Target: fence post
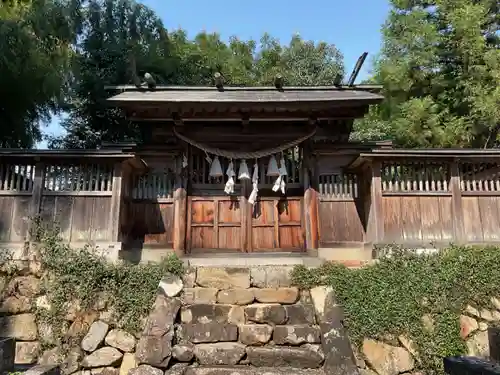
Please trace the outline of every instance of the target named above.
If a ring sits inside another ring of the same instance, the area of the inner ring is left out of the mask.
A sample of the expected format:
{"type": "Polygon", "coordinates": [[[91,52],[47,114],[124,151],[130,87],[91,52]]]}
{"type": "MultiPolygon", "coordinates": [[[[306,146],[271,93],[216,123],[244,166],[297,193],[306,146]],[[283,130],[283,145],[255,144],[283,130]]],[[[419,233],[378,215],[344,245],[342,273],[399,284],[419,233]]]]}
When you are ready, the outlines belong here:
{"type": "Polygon", "coordinates": [[[40,213],[44,183],[45,175],[45,164],[39,161],[36,161],[35,166],[35,171],[33,179],[32,193],[29,212],[30,214],[28,228],[28,233],[27,233],[29,241],[36,240],[35,231],[36,233],[36,225],[38,225],[38,221],[37,219],[40,213]]]}
{"type": "Polygon", "coordinates": [[[367,241],[373,244],[377,244],[384,240],[384,217],[382,197],[382,190],[381,173],[382,165],[380,161],[374,160],[371,164],[370,168],[371,174],[368,176],[369,180],[369,194],[366,194],[366,198],[369,200],[367,216],[367,228],[366,232],[367,241]]]}
{"type": "Polygon", "coordinates": [[[466,242],[465,236],[464,225],[464,221],[462,205],[462,199],[460,177],[459,164],[458,160],[454,160],[450,165],[450,190],[452,194],[452,204],[451,211],[452,209],[453,227],[453,239],[455,243],[461,244],[466,242]]]}
{"type": "Polygon", "coordinates": [[[110,242],[119,242],[120,238],[120,227],[121,215],[120,215],[122,203],[123,177],[123,168],[122,161],[114,164],[113,168],[112,183],[112,192],[108,232],[108,237],[110,242]]]}

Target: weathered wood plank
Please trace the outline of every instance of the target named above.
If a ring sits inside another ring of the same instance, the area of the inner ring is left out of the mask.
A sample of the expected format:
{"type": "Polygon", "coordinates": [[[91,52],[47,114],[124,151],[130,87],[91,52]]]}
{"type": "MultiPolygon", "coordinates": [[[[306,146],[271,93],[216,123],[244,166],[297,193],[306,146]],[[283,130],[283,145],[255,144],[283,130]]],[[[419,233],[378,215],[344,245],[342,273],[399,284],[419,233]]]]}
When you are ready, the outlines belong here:
{"type": "Polygon", "coordinates": [[[185,189],[179,186],[174,193],[174,202],[173,235],[173,247],[177,255],[181,256],[185,253],[186,247],[185,238],[186,240],[187,210],[187,193],[185,189]]]}
{"type": "MultiPolygon", "coordinates": [[[[49,201],[54,203],[54,221],[57,223],[62,239],[69,241],[71,240],[71,232],[73,213],[73,208],[74,198],[70,196],[55,196],[53,201],[49,201]]],[[[105,213],[107,217],[109,211],[105,213]]]]}
{"type": "Polygon", "coordinates": [[[403,239],[404,243],[405,242],[413,243],[422,241],[422,225],[420,208],[419,203],[419,197],[402,197],[401,208],[403,239]]]}
{"type": "Polygon", "coordinates": [[[442,232],[442,240],[445,242],[453,242],[453,236],[454,218],[452,214],[452,197],[439,197],[440,217],[440,221],[442,232]]]}
{"type": "Polygon", "coordinates": [[[477,198],[481,220],[483,236],[483,240],[487,242],[500,242],[500,214],[498,209],[499,205],[500,197],[488,197],[482,196],[477,198]]]}
{"type": "Polygon", "coordinates": [[[450,166],[450,189],[452,193],[451,209],[451,213],[453,218],[453,238],[457,243],[461,243],[465,241],[469,234],[466,225],[466,220],[469,218],[465,218],[464,213],[462,194],[459,166],[458,162],[453,162],[450,166]]]}
{"type": "Polygon", "coordinates": [[[421,217],[421,225],[422,241],[432,242],[437,241],[443,240],[443,219],[441,215],[441,205],[439,201],[440,197],[424,196],[419,197],[420,208],[419,206],[421,217]]]}
{"type": "Polygon", "coordinates": [[[13,217],[13,209],[15,197],[9,196],[2,196],[0,199],[0,241],[10,241],[11,235],[13,217]]]}
{"type": "Polygon", "coordinates": [[[385,234],[383,242],[388,243],[395,243],[399,242],[403,240],[403,225],[401,213],[401,205],[402,197],[396,196],[383,196],[384,225],[384,232],[385,234]]]}
{"type": "Polygon", "coordinates": [[[90,240],[90,236],[92,229],[92,217],[94,213],[94,203],[92,197],[79,197],[74,200],[72,216],[71,239],[72,242],[87,242],[90,240]]]}
{"type": "Polygon", "coordinates": [[[385,238],[384,231],[384,210],[382,194],[382,188],[381,171],[382,165],[380,161],[374,161],[371,166],[371,180],[369,198],[370,203],[368,212],[367,225],[367,242],[378,243],[385,238]]]}
{"type": "Polygon", "coordinates": [[[484,239],[483,234],[481,217],[479,209],[478,197],[461,197],[462,204],[464,223],[464,229],[467,241],[472,242],[482,242],[484,239]]]}
{"type": "Polygon", "coordinates": [[[258,199],[253,208],[252,225],[252,251],[268,251],[278,247],[278,239],[276,235],[277,216],[275,212],[275,204],[273,200],[266,200],[258,199]]]}
{"type": "Polygon", "coordinates": [[[14,198],[13,203],[12,218],[10,234],[10,241],[16,242],[20,242],[28,240],[28,232],[31,218],[30,213],[31,197],[27,196],[19,196],[14,198]]]}
{"type": "MultiPolygon", "coordinates": [[[[112,238],[109,230],[110,224],[114,224],[116,222],[110,223],[110,217],[109,213],[112,207],[112,198],[108,197],[93,197],[92,200],[93,200],[94,210],[91,223],[92,232],[91,233],[91,239],[94,241],[113,241],[117,238],[112,238]]],[[[118,218],[114,218],[115,221],[118,221],[118,218]]]]}

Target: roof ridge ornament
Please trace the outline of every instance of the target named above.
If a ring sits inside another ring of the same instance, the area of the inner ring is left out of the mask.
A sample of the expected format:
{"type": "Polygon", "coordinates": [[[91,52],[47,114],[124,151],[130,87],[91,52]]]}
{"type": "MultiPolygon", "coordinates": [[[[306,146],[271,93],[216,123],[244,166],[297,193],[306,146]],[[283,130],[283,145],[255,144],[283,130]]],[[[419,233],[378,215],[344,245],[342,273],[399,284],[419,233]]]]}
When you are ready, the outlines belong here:
{"type": "Polygon", "coordinates": [[[224,89],[223,85],[224,81],[224,79],[221,73],[219,72],[215,72],[214,75],[214,79],[216,88],[220,91],[223,91],[224,89]]]}
{"type": "Polygon", "coordinates": [[[351,74],[347,83],[348,88],[349,87],[353,87],[356,79],[368,55],[368,52],[364,52],[358,59],[354,68],[351,74]]]}
{"type": "Polygon", "coordinates": [[[283,74],[277,73],[275,77],[274,82],[275,87],[280,91],[283,91],[283,87],[284,79],[282,75],[283,74]]]}

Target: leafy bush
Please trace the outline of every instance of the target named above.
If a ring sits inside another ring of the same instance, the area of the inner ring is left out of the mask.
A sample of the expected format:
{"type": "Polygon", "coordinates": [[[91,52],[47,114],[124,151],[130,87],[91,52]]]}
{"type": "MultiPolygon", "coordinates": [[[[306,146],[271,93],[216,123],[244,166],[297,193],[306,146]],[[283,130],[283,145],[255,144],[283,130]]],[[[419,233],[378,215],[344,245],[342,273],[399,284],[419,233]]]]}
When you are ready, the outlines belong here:
{"type": "Polygon", "coordinates": [[[37,310],[39,318],[51,324],[57,339],[62,339],[62,327],[69,304],[78,301],[83,309],[92,307],[96,302],[98,297],[103,294],[107,296],[108,303],[122,327],[132,332],[136,332],[140,326],[141,319],[147,315],[153,303],[160,279],[168,273],[179,275],[183,274],[183,262],[174,255],[165,258],[162,262],[145,264],[113,263],[107,261],[90,248],[72,249],[60,239],[57,233],[45,233],[40,238],[40,256],[45,275],[44,279],[45,289],[51,307],[49,311],[42,309],[37,310]]]}
{"type": "Polygon", "coordinates": [[[328,263],[317,269],[308,269],[300,265],[293,270],[292,275],[295,284],[305,288],[317,285],[332,285],[339,301],[345,309],[346,321],[350,337],[359,344],[364,337],[382,339],[391,336],[405,335],[413,340],[418,349],[421,360],[419,366],[428,373],[442,372],[442,357],[466,353],[465,343],[460,336],[459,316],[468,304],[478,307],[492,308],[490,298],[500,296],[500,249],[495,247],[463,247],[453,246],[431,255],[417,255],[414,251],[397,248],[389,249],[390,256],[385,257],[375,264],[361,269],[348,269],[340,265],[328,263]],[[434,329],[427,329],[422,317],[427,315],[434,323],[434,329]]]}

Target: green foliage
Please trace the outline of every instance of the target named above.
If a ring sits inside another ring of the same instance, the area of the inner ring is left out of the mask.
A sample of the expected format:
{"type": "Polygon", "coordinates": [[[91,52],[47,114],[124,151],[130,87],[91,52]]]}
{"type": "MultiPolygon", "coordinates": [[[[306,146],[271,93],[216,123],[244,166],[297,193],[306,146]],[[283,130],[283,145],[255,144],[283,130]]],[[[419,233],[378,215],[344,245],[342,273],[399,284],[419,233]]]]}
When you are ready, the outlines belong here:
{"type": "Polygon", "coordinates": [[[91,309],[95,306],[99,298],[106,297],[108,311],[112,311],[115,318],[120,326],[132,332],[137,332],[141,324],[141,319],[147,316],[154,300],[160,279],[168,273],[181,276],[183,272],[183,262],[174,255],[165,258],[162,262],[145,264],[113,263],[106,260],[90,248],[72,249],[62,241],[58,235],[45,233],[41,239],[40,255],[45,275],[44,284],[51,308],[47,310],[42,308],[37,311],[39,318],[52,325],[57,339],[62,340],[63,323],[69,307],[77,301],[83,311],[91,309]]]}
{"type": "Polygon", "coordinates": [[[42,138],[40,124],[49,121],[51,114],[61,109],[67,92],[70,68],[69,59],[72,52],[70,47],[76,37],[79,27],[79,0],[57,0],[35,1],[10,0],[0,3],[0,78],[0,100],[2,107],[0,114],[0,123],[5,124],[0,129],[0,147],[31,147],[42,138]]]}
{"type": "Polygon", "coordinates": [[[431,255],[418,255],[413,251],[390,247],[390,256],[383,256],[377,264],[361,269],[348,269],[340,265],[328,263],[318,269],[309,269],[302,266],[296,267],[292,273],[294,283],[304,288],[319,285],[332,285],[339,301],[345,309],[346,322],[351,337],[358,343],[365,337],[384,340],[389,334],[395,336],[404,335],[412,339],[417,346],[420,357],[419,366],[429,374],[442,371],[442,356],[465,354],[465,344],[460,335],[459,316],[468,304],[478,307],[492,308],[490,298],[500,296],[500,271],[498,267],[500,260],[500,250],[494,247],[452,247],[431,255]],[[434,323],[434,329],[429,329],[422,317],[429,316],[434,323]]]}
{"type": "Polygon", "coordinates": [[[398,146],[410,147],[496,147],[500,141],[499,85],[500,63],[500,5],[494,0],[392,0],[392,9],[383,30],[383,47],[376,65],[373,80],[384,86],[385,102],[363,120],[356,123],[353,138],[359,140],[393,139],[398,146]]]}

